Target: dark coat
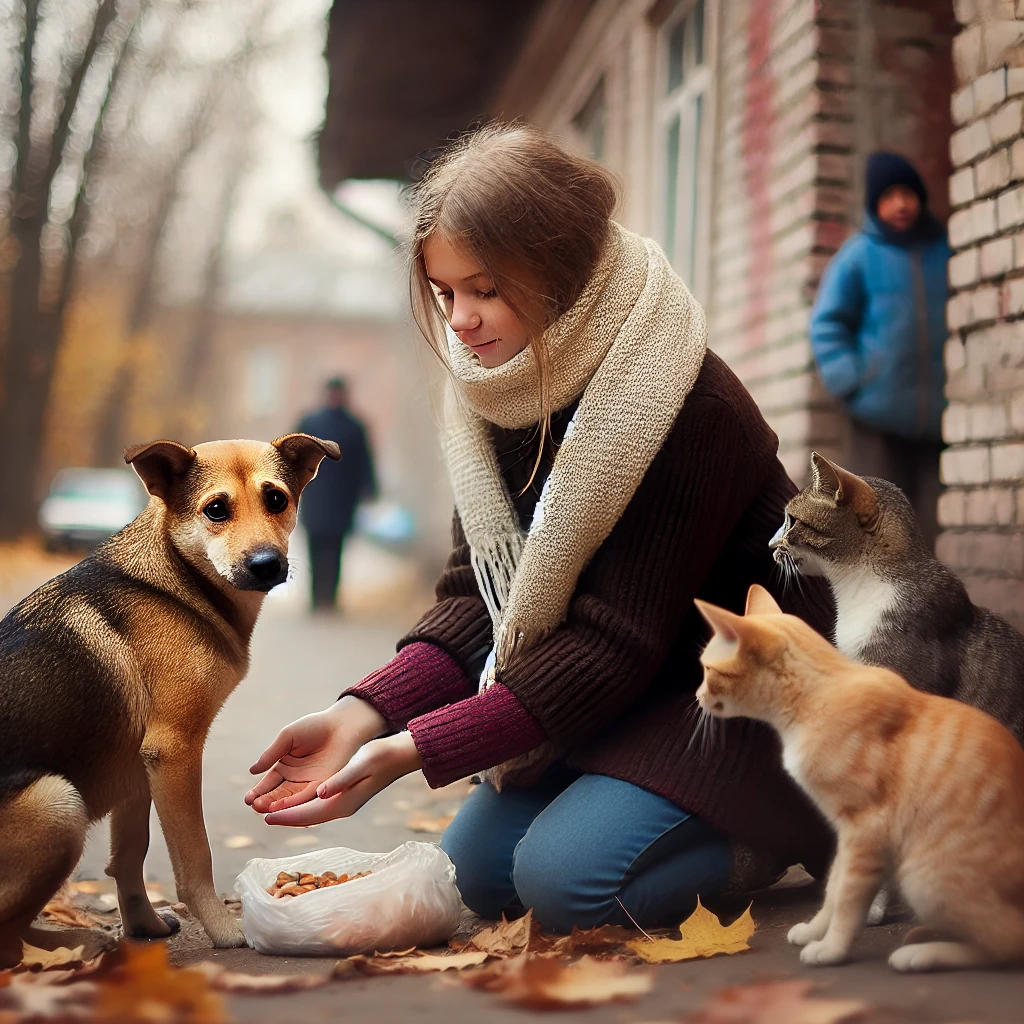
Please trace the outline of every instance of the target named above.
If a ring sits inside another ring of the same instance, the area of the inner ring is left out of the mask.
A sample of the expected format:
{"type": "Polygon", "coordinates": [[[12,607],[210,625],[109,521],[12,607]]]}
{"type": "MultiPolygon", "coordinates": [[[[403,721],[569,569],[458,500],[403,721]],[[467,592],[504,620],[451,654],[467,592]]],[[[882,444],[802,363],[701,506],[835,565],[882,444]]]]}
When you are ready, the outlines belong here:
{"type": "Polygon", "coordinates": [[[311,536],[342,537],[351,532],[355,510],[360,500],[370,500],[376,496],[376,483],[372,457],[363,425],[346,409],[324,407],[303,417],[297,430],[320,438],[338,442],[342,455],[340,462],[323,460],[316,477],[303,492],[299,509],[299,520],[311,536]]]}

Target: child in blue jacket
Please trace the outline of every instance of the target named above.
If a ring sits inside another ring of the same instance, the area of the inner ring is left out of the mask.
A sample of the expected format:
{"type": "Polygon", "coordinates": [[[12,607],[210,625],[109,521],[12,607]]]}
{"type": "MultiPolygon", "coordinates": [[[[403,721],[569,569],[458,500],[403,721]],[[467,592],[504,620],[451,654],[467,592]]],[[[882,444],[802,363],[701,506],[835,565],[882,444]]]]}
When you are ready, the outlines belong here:
{"type": "Polygon", "coordinates": [[[878,151],[869,157],[866,172],[866,212],[862,230],[846,241],[825,271],[811,320],[810,333],[813,353],[826,388],[842,403],[852,419],[848,469],[885,478],[900,486],[914,505],[927,543],[934,544],[944,388],[943,347],[946,336],[947,264],[950,253],[943,226],[928,209],[926,188],[916,169],[902,156],[878,151]]]}

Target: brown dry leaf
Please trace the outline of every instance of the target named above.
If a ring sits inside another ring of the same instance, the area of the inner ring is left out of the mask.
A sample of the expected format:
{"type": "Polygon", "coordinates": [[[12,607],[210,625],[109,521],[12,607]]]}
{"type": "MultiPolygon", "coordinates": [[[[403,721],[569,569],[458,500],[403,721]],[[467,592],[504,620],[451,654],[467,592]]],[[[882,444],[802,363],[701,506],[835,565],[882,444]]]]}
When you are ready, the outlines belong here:
{"type": "Polygon", "coordinates": [[[828,999],[808,995],[815,986],[813,982],[795,980],[762,982],[727,988],[715,993],[703,1007],[683,1018],[685,1024],[845,1024],[860,1019],[869,1008],[868,1004],[855,999],[828,999]]]}
{"type": "Polygon", "coordinates": [[[70,883],[71,890],[75,892],[91,895],[99,894],[108,891],[112,891],[114,882],[107,882],[107,883],[97,880],[83,880],[70,883]]]}
{"type": "Polygon", "coordinates": [[[354,965],[356,969],[365,974],[421,973],[442,972],[450,970],[460,970],[478,966],[488,959],[489,954],[481,950],[445,955],[427,954],[423,953],[400,957],[362,956],[354,956],[339,962],[338,976],[346,974],[352,969],[344,965],[354,965]]]}
{"type": "Polygon", "coordinates": [[[226,1024],[230,1019],[226,1013],[222,996],[213,991],[209,981],[202,971],[189,968],[174,969],[168,964],[166,946],[160,942],[147,945],[122,944],[116,955],[120,961],[113,969],[99,978],[95,1003],[95,1019],[99,1021],[116,1021],[120,1024],[139,1024],[155,1022],[186,1021],[190,1024],[226,1024]]]}
{"type": "Polygon", "coordinates": [[[233,971],[214,963],[205,961],[188,969],[201,973],[209,983],[210,987],[216,991],[247,994],[273,995],[305,990],[323,986],[331,980],[331,974],[309,974],[303,975],[285,974],[252,975],[241,972],[233,971]]]}
{"type": "Polygon", "coordinates": [[[446,815],[431,817],[422,811],[417,811],[406,820],[405,827],[413,832],[435,834],[442,834],[453,819],[455,815],[446,815]]]}
{"type": "Polygon", "coordinates": [[[723,954],[733,954],[750,949],[748,939],[754,934],[756,927],[750,912],[750,906],[731,926],[723,927],[718,919],[700,903],[699,898],[696,910],[680,927],[681,939],[660,938],[656,939],[637,938],[627,943],[627,948],[645,962],[655,964],[677,962],[723,954]]]}
{"type": "Polygon", "coordinates": [[[532,1009],[573,1009],[638,998],[650,991],[652,980],[650,973],[628,968],[616,961],[604,961],[585,956],[575,963],[565,964],[552,955],[526,953],[463,976],[459,979],[471,986],[498,992],[502,998],[532,1009]]]}
{"type": "Polygon", "coordinates": [[[74,968],[82,965],[84,961],[84,944],[73,949],[66,947],[59,947],[53,950],[42,949],[22,942],[23,954],[19,970],[36,970],[45,971],[60,968],[74,968]]]}
{"type": "Polygon", "coordinates": [[[574,927],[570,935],[563,936],[555,941],[552,947],[552,951],[562,956],[573,956],[588,953],[606,952],[624,945],[636,938],[637,933],[633,930],[619,926],[606,925],[591,929],[583,930],[574,927]]]}
{"type": "Polygon", "coordinates": [[[45,974],[33,973],[0,975],[0,1024],[21,1024],[26,1021],[51,1021],[55,1024],[66,1024],[66,1022],[93,1019],[88,1007],[96,986],[89,982],[79,982],[69,987],[54,982],[54,975],[67,975],[71,972],[49,972],[45,974]]]}
{"type": "Polygon", "coordinates": [[[503,917],[499,923],[484,929],[453,947],[462,950],[479,950],[498,958],[507,958],[526,951],[539,952],[551,949],[552,942],[541,934],[540,925],[534,920],[531,909],[525,915],[517,919],[510,921],[503,917]]]}
{"type": "Polygon", "coordinates": [[[97,926],[97,920],[84,911],[70,903],[59,899],[53,899],[42,909],[42,916],[48,920],[67,927],[78,928],[93,928],[97,926]]]}
{"type": "Polygon", "coordinates": [[[242,849],[250,847],[254,845],[254,839],[247,835],[235,835],[224,838],[223,845],[228,849],[242,849]]]}

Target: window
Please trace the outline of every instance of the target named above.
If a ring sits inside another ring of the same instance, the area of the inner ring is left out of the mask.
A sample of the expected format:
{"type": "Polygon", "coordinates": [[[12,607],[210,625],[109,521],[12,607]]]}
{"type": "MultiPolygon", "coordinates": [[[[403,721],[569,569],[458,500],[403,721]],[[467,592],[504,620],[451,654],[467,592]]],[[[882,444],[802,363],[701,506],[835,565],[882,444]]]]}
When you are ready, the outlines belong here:
{"type": "Polygon", "coordinates": [[[602,160],[604,156],[605,134],[607,115],[607,107],[605,93],[605,81],[603,75],[573,119],[573,126],[590,155],[596,160],[602,160]]]}
{"type": "Polygon", "coordinates": [[[279,352],[269,347],[261,347],[247,351],[244,372],[244,397],[246,413],[249,417],[258,419],[279,413],[282,402],[282,385],[285,369],[279,352]]]}
{"type": "Polygon", "coordinates": [[[705,0],[687,4],[661,29],[656,121],[657,150],[655,163],[657,170],[655,223],[661,228],[661,240],[670,261],[695,293],[700,291],[698,252],[700,217],[700,165],[702,128],[706,112],[706,97],[711,77],[705,58],[705,0]]]}

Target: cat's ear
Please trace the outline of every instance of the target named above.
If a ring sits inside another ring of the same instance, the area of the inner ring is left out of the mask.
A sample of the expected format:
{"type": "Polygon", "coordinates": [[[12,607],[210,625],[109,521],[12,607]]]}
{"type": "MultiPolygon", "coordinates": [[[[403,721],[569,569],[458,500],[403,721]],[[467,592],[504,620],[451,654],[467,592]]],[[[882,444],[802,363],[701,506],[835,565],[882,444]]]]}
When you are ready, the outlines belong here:
{"type": "Polygon", "coordinates": [[[746,602],[745,615],[782,614],[782,610],[770,592],[755,582],[749,589],[746,602]]]}
{"type": "Polygon", "coordinates": [[[837,467],[828,460],[816,452],[811,452],[811,465],[813,477],[813,486],[815,491],[829,496],[838,504],[842,498],[842,485],[837,471],[837,467]]]}
{"type": "Polygon", "coordinates": [[[695,598],[695,605],[718,637],[729,643],[738,643],[742,626],[743,618],[728,610],[695,598]]]}
{"type": "Polygon", "coordinates": [[[840,488],[839,503],[848,505],[853,509],[862,528],[869,528],[877,520],[878,506],[877,494],[871,485],[858,476],[838,466],[832,466],[838,480],[840,488]]]}

